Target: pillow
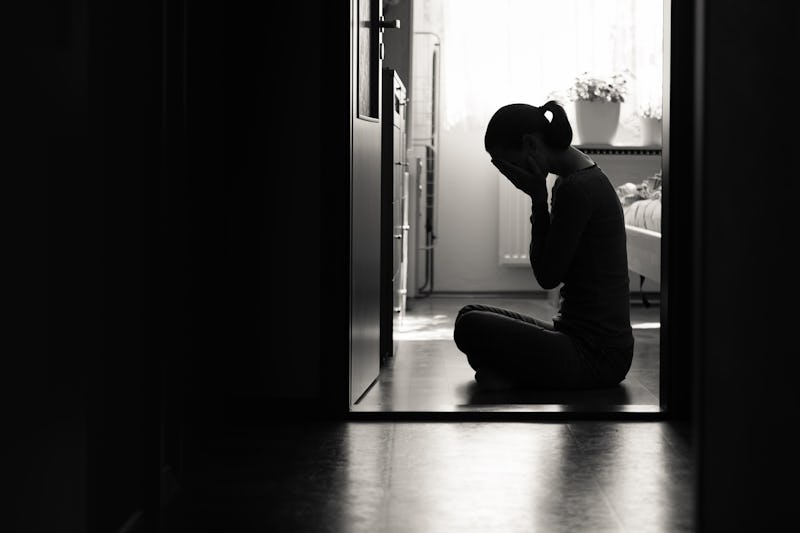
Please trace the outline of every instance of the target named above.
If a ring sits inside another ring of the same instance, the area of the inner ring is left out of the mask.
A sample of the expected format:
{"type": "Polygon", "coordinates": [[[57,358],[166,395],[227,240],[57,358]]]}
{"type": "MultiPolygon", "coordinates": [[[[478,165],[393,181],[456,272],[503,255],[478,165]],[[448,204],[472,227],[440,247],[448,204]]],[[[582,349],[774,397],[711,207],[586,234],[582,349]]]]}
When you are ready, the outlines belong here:
{"type": "Polygon", "coordinates": [[[629,206],[634,202],[641,199],[636,185],[630,182],[619,186],[616,189],[617,194],[620,201],[623,206],[629,206]]]}

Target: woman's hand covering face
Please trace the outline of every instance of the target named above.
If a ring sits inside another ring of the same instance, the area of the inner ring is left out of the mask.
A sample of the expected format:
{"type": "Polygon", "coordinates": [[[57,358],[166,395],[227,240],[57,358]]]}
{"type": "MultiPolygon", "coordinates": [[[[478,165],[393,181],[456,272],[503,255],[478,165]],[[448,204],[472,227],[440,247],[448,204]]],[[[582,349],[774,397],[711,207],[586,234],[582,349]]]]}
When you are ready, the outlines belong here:
{"type": "Polygon", "coordinates": [[[532,156],[529,154],[526,160],[528,168],[523,168],[505,160],[499,159],[492,159],[492,164],[517,188],[530,196],[546,195],[546,179],[547,175],[541,168],[532,156]]]}

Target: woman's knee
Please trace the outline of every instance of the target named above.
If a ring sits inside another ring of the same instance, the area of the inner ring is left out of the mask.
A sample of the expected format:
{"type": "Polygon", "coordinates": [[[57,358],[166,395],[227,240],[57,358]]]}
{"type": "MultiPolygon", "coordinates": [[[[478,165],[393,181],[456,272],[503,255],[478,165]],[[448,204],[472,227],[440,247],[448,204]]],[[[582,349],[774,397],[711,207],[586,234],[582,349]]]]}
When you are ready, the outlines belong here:
{"type": "Polygon", "coordinates": [[[456,319],[454,327],[454,340],[458,348],[463,352],[469,351],[472,347],[473,341],[480,326],[481,321],[478,311],[470,308],[470,306],[465,306],[459,313],[456,319]]]}
{"type": "Polygon", "coordinates": [[[459,320],[463,315],[472,311],[479,310],[479,306],[475,304],[469,304],[465,306],[464,306],[460,309],[456,318],[456,322],[457,324],[459,320]]]}
{"type": "Polygon", "coordinates": [[[472,311],[460,314],[454,328],[454,340],[456,345],[459,349],[466,357],[469,364],[473,369],[477,370],[484,367],[484,360],[483,349],[480,345],[481,333],[482,328],[480,311],[472,311]]]}

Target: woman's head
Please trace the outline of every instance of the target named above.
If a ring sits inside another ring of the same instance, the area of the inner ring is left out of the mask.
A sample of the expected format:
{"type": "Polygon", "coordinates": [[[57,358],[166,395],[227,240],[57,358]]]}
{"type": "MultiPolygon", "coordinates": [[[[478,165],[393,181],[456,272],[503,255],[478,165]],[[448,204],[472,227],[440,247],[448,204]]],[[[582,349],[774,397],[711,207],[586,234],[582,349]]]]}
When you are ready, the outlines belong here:
{"type": "Polygon", "coordinates": [[[540,107],[519,103],[506,105],[497,110],[491,118],[486,129],[484,142],[486,150],[493,159],[503,159],[519,165],[529,155],[533,155],[538,162],[545,163],[551,154],[560,152],[569,148],[572,141],[572,129],[565,111],[562,106],[555,101],[549,101],[540,107]],[[552,115],[549,119],[545,113],[549,111],[552,115]]]}

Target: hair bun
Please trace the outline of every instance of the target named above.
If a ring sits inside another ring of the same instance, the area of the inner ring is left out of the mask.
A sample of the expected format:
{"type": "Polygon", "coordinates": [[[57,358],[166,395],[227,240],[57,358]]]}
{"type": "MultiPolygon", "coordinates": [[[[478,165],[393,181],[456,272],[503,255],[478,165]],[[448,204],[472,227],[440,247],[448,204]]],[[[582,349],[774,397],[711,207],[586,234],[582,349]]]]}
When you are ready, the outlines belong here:
{"type": "Polygon", "coordinates": [[[545,134],[545,141],[552,147],[558,149],[566,149],[571,145],[573,134],[565,109],[555,100],[549,100],[539,108],[548,124],[545,134]],[[551,118],[548,120],[545,114],[548,110],[551,114],[551,118]]]}

